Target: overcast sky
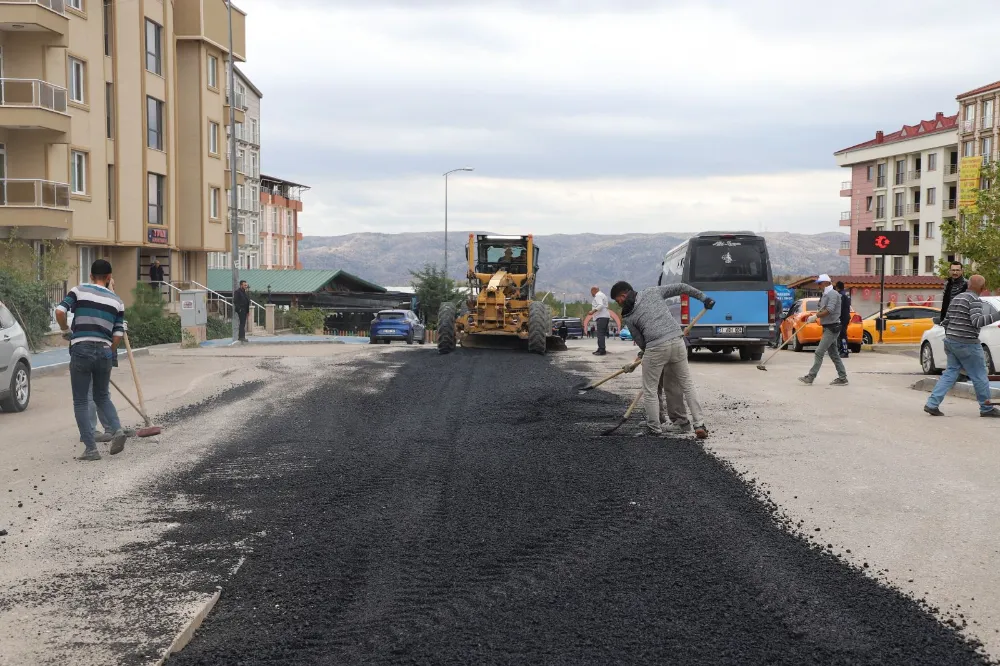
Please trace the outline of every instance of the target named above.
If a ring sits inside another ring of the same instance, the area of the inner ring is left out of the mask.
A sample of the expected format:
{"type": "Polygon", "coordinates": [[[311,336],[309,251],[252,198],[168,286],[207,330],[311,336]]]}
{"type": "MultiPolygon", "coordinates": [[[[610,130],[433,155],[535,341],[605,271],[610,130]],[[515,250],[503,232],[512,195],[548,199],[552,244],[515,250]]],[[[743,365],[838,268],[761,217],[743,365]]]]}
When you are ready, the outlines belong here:
{"type": "Polygon", "coordinates": [[[692,231],[724,227],[803,232],[838,231],[839,212],[848,206],[837,194],[850,173],[834,166],[833,151],[942,112],[955,114],[957,93],[1000,79],[1000,68],[988,52],[1000,29],[996,0],[839,0],[835,3],[783,0],[235,0],[248,13],[246,73],[262,91],[262,168],[266,173],[309,184],[301,226],[308,235],[443,230],[445,171],[468,165],[476,171],[449,176],[449,229],[539,233],[692,231]]]}

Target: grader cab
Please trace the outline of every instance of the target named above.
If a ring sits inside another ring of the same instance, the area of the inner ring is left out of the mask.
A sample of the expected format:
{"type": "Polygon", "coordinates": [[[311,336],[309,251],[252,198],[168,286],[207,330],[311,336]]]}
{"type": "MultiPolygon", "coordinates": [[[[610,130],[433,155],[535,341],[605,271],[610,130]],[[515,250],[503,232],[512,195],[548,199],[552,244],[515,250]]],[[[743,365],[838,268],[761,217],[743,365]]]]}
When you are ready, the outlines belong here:
{"type": "Polygon", "coordinates": [[[504,342],[514,341],[526,346],[530,352],[544,354],[550,344],[558,344],[562,341],[552,333],[552,310],[543,303],[534,301],[536,276],[538,269],[538,248],[534,245],[532,236],[502,236],[470,234],[466,252],[468,263],[468,298],[459,308],[448,302],[440,307],[438,323],[438,349],[441,354],[452,352],[458,343],[464,347],[504,346],[504,342]]]}

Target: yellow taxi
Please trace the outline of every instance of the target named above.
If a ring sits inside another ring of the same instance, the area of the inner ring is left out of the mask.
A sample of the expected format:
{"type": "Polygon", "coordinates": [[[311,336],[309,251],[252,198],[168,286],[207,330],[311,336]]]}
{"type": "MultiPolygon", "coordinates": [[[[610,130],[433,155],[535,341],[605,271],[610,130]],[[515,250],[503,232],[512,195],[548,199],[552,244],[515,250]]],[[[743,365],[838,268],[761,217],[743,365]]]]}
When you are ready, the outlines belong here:
{"type": "MultiPolygon", "coordinates": [[[[924,306],[900,306],[884,310],[885,323],[882,342],[887,343],[901,343],[916,344],[921,342],[923,333],[934,326],[934,318],[938,317],[941,311],[937,308],[924,306]]],[[[872,344],[879,339],[877,328],[878,313],[876,312],[863,320],[863,344],[872,344]]]]}
{"type": "MultiPolygon", "coordinates": [[[[781,342],[787,341],[791,338],[790,347],[797,352],[802,352],[805,345],[815,345],[819,343],[823,333],[822,326],[818,323],[805,323],[818,309],[819,297],[800,299],[793,304],[780,326],[781,342]]],[[[861,316],[851,307],[851,318],[848,326],[847,339],[849,350],[854,353],[860,353],[863,335],[861,316]]]]}

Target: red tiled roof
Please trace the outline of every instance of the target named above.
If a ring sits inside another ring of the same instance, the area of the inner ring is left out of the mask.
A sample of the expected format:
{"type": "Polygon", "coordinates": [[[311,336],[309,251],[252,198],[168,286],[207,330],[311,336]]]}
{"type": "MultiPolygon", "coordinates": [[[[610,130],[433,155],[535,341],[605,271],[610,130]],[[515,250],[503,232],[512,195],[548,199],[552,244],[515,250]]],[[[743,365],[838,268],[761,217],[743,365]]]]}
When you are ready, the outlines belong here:
{"type": "MultiPolygon", "coordinates": [[[[904,276],[886,275],[885,280],[886,288],[905,288],[909,287],[918,288],[934,287],[943,288],[946,279],[934,276],[904,276]]],[[[879,287],[881,278],[876,275],[853,276],[849,275],[836,275],[830,278],[834,284],[839,281],[843,282],[847,288],[879,287]]],[[[815,283],[816,275],[800,279],[787,285],[791,288],[796,289],[806,288],[815,283]]]]}
{"type": "Polygon", "coordinates": [[[899,131],[884,135],[881,141],[877,138],[834,152],[835,155],[883,144],[891,143],[950,130],[957,126],[958,114],[948,116],[938,113],[935,119],[922,121],[915,125],[904,125],[899,131]]]}
{"type": "Polygon", "coordinates": [[[1000,81],[998,81],[972,90],[961,94],[956,97],[957,100],[995,90],[1000,89],[1000,81]]]}

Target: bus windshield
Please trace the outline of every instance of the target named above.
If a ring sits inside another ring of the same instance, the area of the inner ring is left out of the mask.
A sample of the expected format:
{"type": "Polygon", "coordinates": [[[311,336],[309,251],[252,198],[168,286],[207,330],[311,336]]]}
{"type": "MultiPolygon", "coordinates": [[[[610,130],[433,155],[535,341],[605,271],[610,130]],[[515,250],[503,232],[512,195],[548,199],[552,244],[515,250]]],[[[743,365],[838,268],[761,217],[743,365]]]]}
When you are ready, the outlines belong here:
{"type": "Polygon", "coordinates": [[[769,279],[765,244],[762,238],[711,238],[692,240],[693,247],[689,269],[691,282],[726,282],[765,281],[769,279]]]}

